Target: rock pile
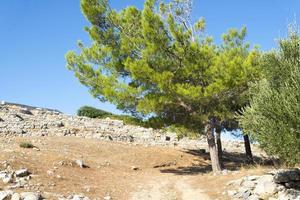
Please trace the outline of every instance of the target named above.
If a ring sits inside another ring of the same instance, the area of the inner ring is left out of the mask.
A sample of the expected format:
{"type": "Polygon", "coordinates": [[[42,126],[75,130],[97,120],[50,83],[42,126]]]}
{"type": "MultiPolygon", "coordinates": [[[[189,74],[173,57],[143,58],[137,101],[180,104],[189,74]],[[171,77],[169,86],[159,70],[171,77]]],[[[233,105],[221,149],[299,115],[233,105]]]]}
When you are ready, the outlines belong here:
{"type": "MultiPolygon", "coordinates": [[[[13,189],[17,189],[21,188],[28,189],[32,189],[30,186],[29,180],[31,179],[31,173],[25,168],[20,169],[15,171],[11,169],[10,165],[7,165],[7,169],[2,171],[0,171],[0,180],[2,180],[5,185],[7,185],[6,189],[2,191],[0,189],[0,200],[38,200],[42,198],[39,192],[24,192],[18,193],[13,191],[13,189]]],[[[4,165],[6,164],[5,162],[4,165]]]]}
{"type": "Polygon", "coordinates": [[[261,176],[248,176],[238,180],[232,181],[228,183],[229,186],[237,189],[233,190],[229,190],[228,195],[233,199],[256,200],[262,200],[260,199],[267,200],[300,200],[300,169],[296,168],[297,169],[285,169],[274,172],[269,172],[268,174],[261,176]]]}
{"type": "Polygon", "coordinates": [[[59,197],[58,200],[89,200],[91,199],[87,197],[82,194],[77,194],[79,195],[71,195],[67,197],[59,197]]]}
{"type": "Polygon", "coordinates": [[[23,192],[19,194],[19,193],[14,192],[11,190],[7,190],[5,191],[0,191],[0,200],[38,200],[42,199],[40,194],[39,193],[29,192],[23,192]]]}
{"type": "Polygon", "coordinates": [[[27,169],[23,168],[25,169],[20,169],[15,171],[11,170],[6,170],[0,171],[0,180],[2,180],[4,184],[14,184],[7,187],[8,189],[12,189],[19,188],[28,187],[28,182],[31,178],[30,173],[27,169]]]}

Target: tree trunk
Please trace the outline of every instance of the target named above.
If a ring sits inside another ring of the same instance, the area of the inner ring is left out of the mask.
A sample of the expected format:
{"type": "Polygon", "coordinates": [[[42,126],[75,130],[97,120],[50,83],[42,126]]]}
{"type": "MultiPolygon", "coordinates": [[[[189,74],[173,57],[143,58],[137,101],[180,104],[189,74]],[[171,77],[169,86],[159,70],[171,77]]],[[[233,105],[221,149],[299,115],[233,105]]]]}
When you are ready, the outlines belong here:
{"type": "Polygon", "coordinates": [[[221,130],[220,128],[216,128],[216,141],[217,145],[218,155],[220,162],[222,162],[223,151],[222,149],[221,134],[221,130]]]}
{"type": "Polygon", "coordinates": [[[253,158],[251,149],[249,137],[248,135],[244,135],[243,138],[244,136],[244,143],[246,155],[247,160],[252,163],[253,162],[253,158]]]}
{"type": "Polygon", "coordinates": [[[213,127],[208,123],[205,128],[206,136],[207,136],[207,140],[209,148],[210,155],[212,167],[213,172],[217,172],[217,173],[221,171],[221,166],[219,160],[217,149],[215,141],[215,139],[213,131],[213,127]]]}

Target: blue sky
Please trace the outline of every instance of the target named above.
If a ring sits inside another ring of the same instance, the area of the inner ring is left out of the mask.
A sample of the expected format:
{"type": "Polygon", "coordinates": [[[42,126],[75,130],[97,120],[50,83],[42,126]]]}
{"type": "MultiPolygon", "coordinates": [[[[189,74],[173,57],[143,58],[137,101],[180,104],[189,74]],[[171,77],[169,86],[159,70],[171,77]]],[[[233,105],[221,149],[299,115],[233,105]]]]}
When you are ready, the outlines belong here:
{"type": "MultiPolygon", "coordinates": [[[[78,0],[2,0],[0,4],[0,56],[0,100],[58,109],[72,115],[81,105],[91,105],[111,112],[120,113],[113,105],[101,103],[91,97],[87,89],[76,80],[71,72],[66,69],[64,55],[69,50],[76,49],[76,42],[81,39],[85,44],[89,44],[89,39],[83,28],[88,24],[81,13],[78,0]]],[[[207,20],[207,33],[212,35],[218,42],[221,34],[231,27],[239,28],[245,25],[248,29],[248,40],[253,44],[259,44],[264,51],[276,47],[276,38],[285,37],[287,24],[295,19],[299,22],[300,0],[255,0],[248,1],[234,0],[195,0],[194,15],[195,19],[202,16],[207,20]]],[[[120,9],[129,5],[135,5],[141,8],[144,0],[111,0],[111,6],[116,9],[120,9]]]]}

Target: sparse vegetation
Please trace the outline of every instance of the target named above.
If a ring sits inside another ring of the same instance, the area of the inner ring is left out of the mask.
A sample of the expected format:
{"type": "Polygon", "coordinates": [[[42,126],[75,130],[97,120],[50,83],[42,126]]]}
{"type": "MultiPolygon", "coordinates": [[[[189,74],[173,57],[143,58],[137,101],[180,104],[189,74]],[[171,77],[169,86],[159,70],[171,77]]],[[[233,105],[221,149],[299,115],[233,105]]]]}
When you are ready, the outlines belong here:
{"type": "Polygon", "coordinates": [[[36,147],[35,146],[29,142],[22,142],[18,145],[22,148],[27,148],[28,149],[36,147]]]}

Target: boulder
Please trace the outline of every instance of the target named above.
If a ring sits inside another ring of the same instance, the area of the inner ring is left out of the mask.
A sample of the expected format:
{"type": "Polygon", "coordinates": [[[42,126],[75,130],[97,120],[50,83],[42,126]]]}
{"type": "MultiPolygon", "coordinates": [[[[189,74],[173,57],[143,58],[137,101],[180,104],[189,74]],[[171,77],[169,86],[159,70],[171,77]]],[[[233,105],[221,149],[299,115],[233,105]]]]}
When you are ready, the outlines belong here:
{"type": "Polygon", "coordinates": [[[20,169],[16,171],[15,172],[16,177],[24,177],[29,175],[31,173],[27,170],[29,169],[23,168],[25,169],[20,169]]]}
{"type": "Polygon", "coordinates": [[[21,195],[17,193],[14,193],[11,198],[11,200],[21,200],[21,195]]]}
{"type": "Polygon", "coordinates": [[[10,200],[12,195],[13,195],[13,191],[9,190],[5,191],[0,191],[0,200],[10,200]]]}
{"type": "Polygon", "coordinates": [[[273,182],[273,176],[271,175],[263,175],[265,176],[261,176],[257,181],[257,184],[253,192],[253,193],[258,195],[259,196],[271,195],[277,192],[277,187],[276,183],[273,182]]]}
{"type": "Polygon", "coordinates": [[[75,160],[75,164],[81,168],[84,168],[85,166],[82,160],[75,160]]]}
{"type": "Polygon", "coordinates": [[[278,200],[300,200],[300,192],[299,190],[289,189],[278,193],[278,200]]]}
{"type": "Polygon", "coordinates": [[[260,200],[259,196],[258,196],[254,194],[254,195],[249,196],[247,199],[248,200],[260,200]]]}
{"type": "Polygon", "coordinates": [[[3,183],[5,184],[12,183],[13,182],[13,178],[12,174],[8,173],[9,174],[5,174],[7,175],[3,178],[2,179],[3,183]]]}
{"type": "Polygon", "coordinates": [[[291,182],[300,181],[300,169],[298,168],[296,168],[294,169],[281,170],[279,171],[274,175],[274,182],[279,183],[286,183],[291,182]]]}
{"type": "Polygon", "coordinates": [[[242,186],[248,189],[254,189],[256,185],[256,182],[247,180],[248,181],[244,181],[242,185],[244,185],[242,186]]]}
{"type": "Polygon", "coordinates": [[[41,195],[37,193],[31,192],[24,192],[22,193],[21,194],[21,198],[24,200],[39,200],[41,199],[41,195]]]}

